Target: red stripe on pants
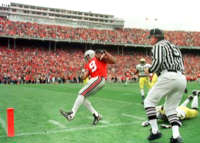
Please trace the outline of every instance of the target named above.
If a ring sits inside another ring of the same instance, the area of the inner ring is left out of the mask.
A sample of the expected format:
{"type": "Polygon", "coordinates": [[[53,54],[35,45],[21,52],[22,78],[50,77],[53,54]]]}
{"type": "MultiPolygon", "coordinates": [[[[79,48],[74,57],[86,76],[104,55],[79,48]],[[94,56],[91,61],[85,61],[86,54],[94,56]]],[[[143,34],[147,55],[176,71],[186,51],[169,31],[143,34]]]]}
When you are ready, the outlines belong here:
{"type": "Polygon", "coordinates": [[[80,93],[84,96],[89,92],[92,90],[93,90],[93,88],[101,82],[101,77],[98,77],[97,81],[96,81],[93,83],[82,93],[80,93]]]}

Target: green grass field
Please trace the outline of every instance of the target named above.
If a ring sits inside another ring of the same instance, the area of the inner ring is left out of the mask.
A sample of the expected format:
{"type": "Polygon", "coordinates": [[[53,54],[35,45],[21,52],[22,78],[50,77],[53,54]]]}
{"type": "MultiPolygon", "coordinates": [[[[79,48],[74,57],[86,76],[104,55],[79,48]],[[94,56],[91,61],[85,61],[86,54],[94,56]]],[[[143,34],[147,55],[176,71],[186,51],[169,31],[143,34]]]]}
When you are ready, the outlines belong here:
{"type": "MultiPolygon", "coordinates": [[[[0,85],[0,143],[148,143],[146,138],[149,134],[149,127],[145,128],[141,126],[142,121],[146,120],[146,117],[143,106],[141,103],[141,99],[137,82],[126,86],[122,84],[108,84],[99,92],[96,95],[89,97],[94,106],[103,116],[103,120],[98,125],[94,126],[91,124],[93,119],[91,114],[83,105],[79,110],[74,120],[70,122],[68,121],[60,115],[59,110],[61,108],[66,110],[70,110],[76,98],[78,92],[82,85],[80,84],[45,85],[0,85]],[[12,106],[15,110],[15,137],[8,138],[6,132],[6,109],[12,106]]],[[[180,130],[185,143],[196,143],[200,141],[200,122],[199,124],[200,117],[198,116],[197,118],[185,121],[183,126],[180,130]]],[[[168,143],[171,136],[171,129],[160,129],[164,136],[155,142],[153,143],[168,143]]],[[[188,84],[188,89],[191,94],[192,89],[199,89],[199,84],[194,82],[188,84]]]]}

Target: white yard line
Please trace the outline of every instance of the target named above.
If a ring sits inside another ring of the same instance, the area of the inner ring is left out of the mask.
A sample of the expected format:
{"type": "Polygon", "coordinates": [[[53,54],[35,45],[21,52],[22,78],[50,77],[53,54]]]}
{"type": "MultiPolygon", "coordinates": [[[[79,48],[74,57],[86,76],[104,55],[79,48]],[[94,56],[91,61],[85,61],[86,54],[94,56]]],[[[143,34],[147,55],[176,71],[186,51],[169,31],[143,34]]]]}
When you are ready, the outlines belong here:
{"type": "Polygon", "coordinates": [[[137,116],[124,113],[122,113],[122,116],[128,117],[138,120],[144,121],[145,119],[146,118],[137,116]]]}
{"type": "MultiPolygon", "coordinates": [[[[37,132],[23,133],[19,133],[14,136],[16,137],[30,136],[35,135],[41,135],[54,134],[58,133],[71,132],[85,130],[95,130],[101,128],[117,127],[122,126],[128,126],[136,124],[138,124],[138,121],[132,121],[134,122],[124,123],[119,123],[109,124],[93,126],[77,127],[73,128],[69,128],[57,130],[53,130],[43,131],[37,132]]],[[[0,138],[4,138],[8,136],[6,136],[0,136],[0,138]]]]}
{"type": "Polygon", "coordinates": [[[1,117],[0,119],[0,122],[1,126],[4,130],[6,133],[7,135],[7,128],[5,120],[4,121],[1,117]]]}
{"type": "Polygon", "coordinates": [[[66,126],[62,124],[57,121],[53,120],[48,120],[48,122],[57,126],[61,128],[66,128],[66,126]]]}

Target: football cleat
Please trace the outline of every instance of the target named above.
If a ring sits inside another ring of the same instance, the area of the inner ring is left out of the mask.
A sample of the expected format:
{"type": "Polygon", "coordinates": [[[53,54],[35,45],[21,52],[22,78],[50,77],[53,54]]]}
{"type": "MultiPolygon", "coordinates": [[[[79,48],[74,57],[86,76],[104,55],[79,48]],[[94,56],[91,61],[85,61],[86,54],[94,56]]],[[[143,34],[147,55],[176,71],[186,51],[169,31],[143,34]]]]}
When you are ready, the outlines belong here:
{"type": "Polygon", "coordinates": [[[172,136],[170,139],[170,143],[183,143],[183,141],[181,137],[175,138],[175,140],[172,136]]]}
{"type": "Polygon", "coordinates": [[[150,136],[149,134],[148,139],[149,141],[161,138],[162,135],[159,131],[155,134],[152,133],[152,129],[150,129],[150,136]]]}
{"type": "Polygon", "coordinates": [[[97,117],[94,113],[93,115],[94,119],[93,121],[93,125],[96,125],[102,118],[102,117],[99,113],[97,117]]]}
{"type": "Polygon", "coordinates": [[[193,90],[192,92],[193,96],[197,95],[198,91],[197,90],[193,90]]]}
{"type": "Polygon", "coordinates": [[[193,99],[193,95],[189,95],[188,98],[190,101],[193,99]]]}
{"type": "Polygon", "coordinates": [[[71,112],[66,112],[61,109],[59,110],[61,114],[62,115],[69,121],[70,121],[74,118],[72,110],[71,112]]]}
{"type": "Polygon", "coordinates": [[[200,94],[200,90],[198,90],[198,94],[197,94],[199,98],[200,94]]]}
{"type": "Polygon", "coordinates": [[[186,93],[187,95],[188,91],[187,88],[185,88],[184,93],[186,93]]]}

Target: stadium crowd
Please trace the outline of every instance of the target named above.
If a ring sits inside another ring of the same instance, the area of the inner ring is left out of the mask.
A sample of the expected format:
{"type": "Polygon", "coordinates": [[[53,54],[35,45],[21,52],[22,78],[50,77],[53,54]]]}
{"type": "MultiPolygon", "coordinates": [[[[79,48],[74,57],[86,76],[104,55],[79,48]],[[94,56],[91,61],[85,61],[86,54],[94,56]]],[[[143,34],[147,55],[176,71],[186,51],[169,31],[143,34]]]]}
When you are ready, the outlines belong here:
{"type": "Polygon", "coordinates": [[[83,56],[82,51],[73,49],[73,52],[69,49],[65,51],[66,50],[57,50],[56,52],[52,51],[48,51],[48,49],[33,48],[27,47],[22,47],[14,49],[10,49],[6,47],[1,47],[0,50],[0,81],[4,83],[36,83],[61,82],[65,82],[66,80],[75,81],[77,82],[78,78],[78,72],[82,66],[83,62],[82,63],[83,56]]]}
{"type": "MultiPolygon", "coordinates": [[[[83,55],[83,50],[79,48],[70,48],[60,49],[60,48],[55,51],[47,48],[41,47],[33,47],[29,46],[25,47],[18,46],[15,48],[9,48],[6,46],[0,46],[0,82],[3,83],[54,83],[77,82],[82,82],[79,76],[84,64],[83,55]]],[[[134,74],[136,70],[134,65],[138,64],[140,59],[145,57],[148,64],[152,60],[141,51],[131,51],[123,54],[123,56],[114,52],[113,55],[115,55],[118,60],[118,64],[110,65],[108,67],[108,80],[113,82],[120,81],[124,81],[127,76],[130,79],[136,79],[134,74]]],[[[195,80],[200,77],[200,55],[188,53],[184,54],[184,58],[186,70],[185,73],[189,80],[195,80]]]]}
{"type": "MultiPolygon", "coordinates": [[[[73,48],[58,49],[55,51],[50,50],[46,47],[34,47],[34,45],[20,46],[13,48],[0,45],[0,83],[41,83],[60,82],[58,83],[67,82],[80,82],[79,73],[84,64],[83,55],[84,50],[77,48],[73,48]]],[[[0,35],[17,37],[22,38],[30,38],[68,40],[74,40],[78,42],[108,43],[113,44],[127,44],[150,45],[149,41],[147,38],[148,30],[138,29],[129,29],[103,30],[96,29],[76,28],[64,26],[52,25],[47,25],[35,23],[11,21],[5,18],[0,17],[0,35]]],[[[118,64],[108,66],[108,80],[117,81],[124,81],[127,77],[130,79],[135,79],[134,72],[135,74],[135,66],[142,57],[147,57],[144,52],[135,51],[133,52],[130,51],[122,55],[114,53],[111,53],[116,56],[118,60],[118,64]]],[[[165,31],[166,38],[179,46],[187,46],[185,47],[195,46],[200,47],[200,32],[169,31],[165,31]]],[[[185,53],[184,58],[186,67],[185,72],[188,80],[195,80],[200,77],[200,56],[196,53],[185,53]]],[[[151,63],[151,58],[146,58],[147,62],[151,63]]]]}
{"type": "MultiPolygon", "coordinates": [[[[128,28],[112,30],[100,30],[96,29],[78,28],[69,27],[65,26],[53,25],[48,25],[35,23],[25,22],[11,21],[7,19],[3,18],[0,17],[0,35],[19,37],[47,39],[68,40],[73,40],[81,42],[105,43],[118,44],[133,44],[146,45],[150,45],[148,38],[147,40],[148,30],[138,29],[132,28],[128,28]]],[[[200,36],[200,32],[195,32],[173,31],[166,31],[166,39],[179,46],[186,46],[191,47],[195,46],[198,47],[200,46],[200,42],[199,38],[200,36]]]]}

